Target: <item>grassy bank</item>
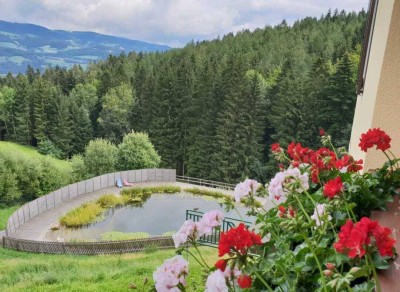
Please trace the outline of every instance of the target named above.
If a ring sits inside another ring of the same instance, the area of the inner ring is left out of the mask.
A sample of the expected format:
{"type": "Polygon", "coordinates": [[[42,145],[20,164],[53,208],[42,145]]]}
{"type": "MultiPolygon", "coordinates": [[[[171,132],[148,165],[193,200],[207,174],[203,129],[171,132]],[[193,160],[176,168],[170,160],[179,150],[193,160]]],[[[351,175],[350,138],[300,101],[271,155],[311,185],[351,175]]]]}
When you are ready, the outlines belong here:
{"type": "Polygon", "coordinates": [[[0,230],[4,230],[7,226],[7,222],[8,218],[12,215],[13,212],[19,208],[19,206],[13,206],[11,207],[0,207],[0,230]]]}
{"type": "MultiPolygon", "coordinates": [[[[38,254],[18,252],[0,248],[0,291],[117,291],[128,291],[130,284],[135,283],[141,292],[143,280],[146,276],[149,280],[148,288],[153,284],[152,273],[162,264],[164,260],[175,255],[175,250],[156,251],[152,253],[138,253],[115,255],[87,256],[55,255],[38,254]]],[[[187,280],[189,289],[186,291],[204,291],[204,280],[200,267],[193,259],[189,258],[189,276],[187,280]]],[[[203,247],[202,251],[206,261],[211,265],[217,260],[217,250],[203,247]]]]}
{"type": "Polygon", "coordinates": [[[38,153],[34,148],[20,145],[13,143],[0,141],[0,204],[9,206],[29,201],[48,193],[72,182],[72,168],[71,163],[38,153]]]}

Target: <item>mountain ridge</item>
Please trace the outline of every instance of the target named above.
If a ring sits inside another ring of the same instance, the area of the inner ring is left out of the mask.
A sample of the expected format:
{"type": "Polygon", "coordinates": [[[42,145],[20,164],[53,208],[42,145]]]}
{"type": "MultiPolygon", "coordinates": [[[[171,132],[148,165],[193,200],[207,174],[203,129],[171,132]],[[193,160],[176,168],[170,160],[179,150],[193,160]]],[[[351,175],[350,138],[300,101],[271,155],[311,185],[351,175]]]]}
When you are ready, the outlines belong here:
{"type": "Polygon", "coordinates": [[[42,71],[49,66],[57,66],[69,68],[76,64],[86,67],[91,62],[104,59],[110,54],[119,54],[123,52],[162,52],[171,49],[171,47],[152,43],[88,31],[77,31],[53,30],[36,24],[9,22],[0,20],[0,74],[4,75],[10,72],[13,74],[24,73],[28,65],[34,68],[42,71]]]}

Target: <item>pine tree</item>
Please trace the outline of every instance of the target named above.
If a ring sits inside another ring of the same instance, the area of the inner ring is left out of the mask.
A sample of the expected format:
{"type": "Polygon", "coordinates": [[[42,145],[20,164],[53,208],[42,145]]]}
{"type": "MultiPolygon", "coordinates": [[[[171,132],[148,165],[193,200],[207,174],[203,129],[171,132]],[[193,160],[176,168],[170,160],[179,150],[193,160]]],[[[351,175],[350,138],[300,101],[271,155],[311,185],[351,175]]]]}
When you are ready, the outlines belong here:
{"type": "Polygon", "coordinates": [[[345,53],[337,65],[336,72],[330,77],[328,86],[325,89],[326,98],[321,103],[322,114],[321,115],[321,125],[331,136],[338,146],[342,146],[347,147],[350,137],[356,99],[355,83],[353,69],[354,65],[351,61],[349,54],[345,53]]]}

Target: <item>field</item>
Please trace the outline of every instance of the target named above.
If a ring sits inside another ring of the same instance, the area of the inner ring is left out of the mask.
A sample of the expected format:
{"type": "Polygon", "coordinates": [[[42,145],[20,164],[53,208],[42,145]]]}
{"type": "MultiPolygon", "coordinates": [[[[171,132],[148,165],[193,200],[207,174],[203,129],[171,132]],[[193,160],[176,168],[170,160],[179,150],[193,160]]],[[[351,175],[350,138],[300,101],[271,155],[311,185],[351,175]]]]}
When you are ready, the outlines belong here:
{"type": "MultiPolygon", "coordinates": [[[[56,255],[24,253],[0,248],[0,291],[107,291],[128,291],[131,284],[135,284],[139,291],[148,291],[153,282],[151,273],[167,259],[174,256],[174,250],[156,251],[150,251],[142,253],[90,256],[56,255]],[[142,290],[145,277],[150,281],[146,288],[142,290]]],[[[187,279],[189,289],[186,291],[203,291],[205,282],[200,266],[191,258],[189,258],[189,275],[187,279]]],[[[206,261],[211,265],[217,260],[217,249],[202,247],[202,251],[206,261]]]]}

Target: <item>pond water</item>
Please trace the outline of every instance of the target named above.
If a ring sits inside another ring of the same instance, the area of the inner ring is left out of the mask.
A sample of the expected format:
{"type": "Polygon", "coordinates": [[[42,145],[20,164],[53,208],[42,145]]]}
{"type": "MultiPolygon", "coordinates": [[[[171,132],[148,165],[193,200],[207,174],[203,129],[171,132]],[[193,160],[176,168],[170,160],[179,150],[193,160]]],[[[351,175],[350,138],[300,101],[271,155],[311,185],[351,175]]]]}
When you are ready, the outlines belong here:
{"type": "MultiPolygon", "coordinates": [[[[80,240],[100,240],[103,233],[112,231],[129,232],[146,232],[153,236],[162,235],[167,232],[176,232],[180,227],[186,218],[186,210],[196,210],[201,212],[205,212],[216,209],[220,210],[228,217],[238,219],[240,218],[235,209],[226,213],[215,198],[200,196],[195,196],[185,193],[178,194],[153,194],[141,207],[130,205],[118,208],[107,209],[103,220],[78,229],[64,228],[54,231],[49,231],[46,235],[46,240],[63,240],[67,241],[80,240]]],[[[237,209],[244,220],[252,222],[255,220],[246,215],[246,208],[238,206],[237,209]]]]}

